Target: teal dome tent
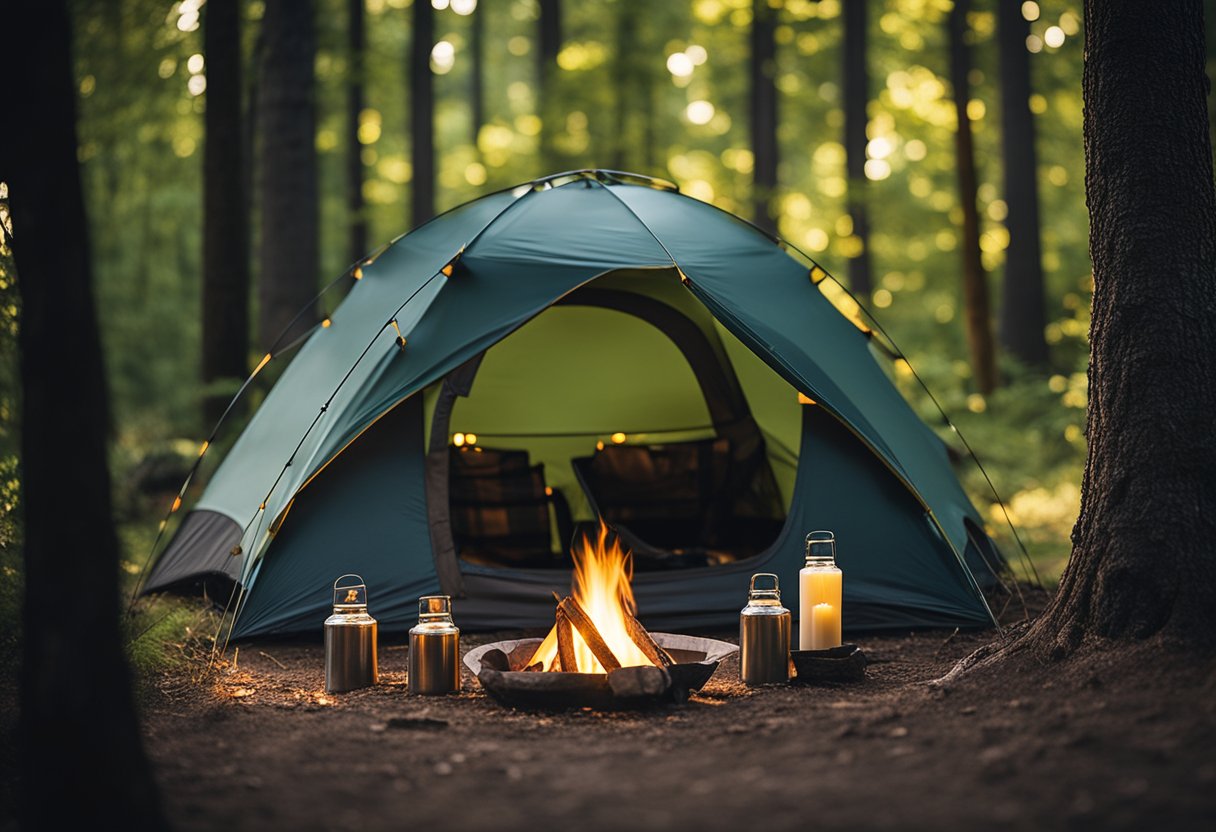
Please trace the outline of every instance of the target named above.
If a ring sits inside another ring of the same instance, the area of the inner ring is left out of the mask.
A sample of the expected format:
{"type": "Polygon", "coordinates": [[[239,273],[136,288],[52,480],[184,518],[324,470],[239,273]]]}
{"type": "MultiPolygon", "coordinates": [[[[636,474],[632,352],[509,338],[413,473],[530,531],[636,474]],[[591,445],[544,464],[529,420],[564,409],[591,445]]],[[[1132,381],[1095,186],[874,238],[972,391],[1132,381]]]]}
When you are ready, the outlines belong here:
{"type": "Polygon", "coordinates": [[[469,630],[551,624],[554,593],[569,589],[570,540],[603,518],[634,552],[639,617],[652,629],[734,624],[752,572],[777,572],[793,600],[807,531],[833,529],[845,578],[844,627],[850,631],[907,626],[988,626],[994,620],[981,592],[1006,568],[951,468],[944,444],[899,395],[872,350],[874,333],[842,314],[822,292],[823,270],[795,259],[780,242],[726,212],[681,194],[671,183],[609,171],[580,171],[551,177],[471,201],[417,228],[361,263],[348,296],[302,345],[215,472],[150,573],[144,592],[225,584],[236,589],[234,637],[321,630],[336,576],[353,571],[367,579],[371,612],[389,629],[412,626],[419,595],[441,592],[455,596],[456,623],[469,630]]]}

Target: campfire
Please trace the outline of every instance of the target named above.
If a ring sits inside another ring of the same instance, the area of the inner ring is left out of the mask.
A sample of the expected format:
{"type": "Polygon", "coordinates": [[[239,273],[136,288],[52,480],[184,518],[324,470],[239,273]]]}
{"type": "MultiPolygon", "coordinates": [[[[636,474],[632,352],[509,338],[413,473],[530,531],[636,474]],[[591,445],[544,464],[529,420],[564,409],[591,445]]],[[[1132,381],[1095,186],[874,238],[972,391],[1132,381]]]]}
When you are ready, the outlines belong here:
{"type": "Polygon", "coordinates": [[[675,661],[656,642],[635,617],[636,607],[631,585],[631,557],[614,537],[611,541],[609,529],[601,522],[597,539],[593,542],[584,537],[572,552],[575,565],[573,576],[573,594],[559,600],[555,615],[556,623],[527,663],[525,671],[557,672],[606,673],[623,667],[650,666],[669,668],[675,661]]]}
{"type": "Polygon", "coordinates": [[[524,707],[633,707],[660,702],[681,702],[708,681],[721,659],[738,649],[732,644],[692,636],[648,632],[635,616],[637,609],[631,586],[631,557],[602,522],[595,540],[582,539],[572,552],[574,563],[572,594],[557,600],[554,624],[545,638],[499,642],[470,650],[464,661],[490,695],[507,705],[524,707]]]}

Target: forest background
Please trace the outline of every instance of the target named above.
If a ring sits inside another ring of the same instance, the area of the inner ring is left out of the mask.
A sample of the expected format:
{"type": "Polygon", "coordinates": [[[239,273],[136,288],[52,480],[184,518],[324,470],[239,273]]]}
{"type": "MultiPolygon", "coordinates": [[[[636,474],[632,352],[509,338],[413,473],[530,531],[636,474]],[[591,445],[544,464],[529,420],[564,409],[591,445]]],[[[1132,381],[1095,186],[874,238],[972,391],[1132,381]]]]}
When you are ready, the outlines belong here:
{"type": "MultiPolygon", "coordinates": [[[[313,72],[293,92],[313,105],[316,223],[303,205],[291,234],[316,240],[315,265],[304,270],[303,298],[349,273],[352,262],[427,218],[479,195],[562,170],[606,166],[671,179],[686,193],[770,227],[823,265],[866,304],[907,359],[889,363],[893,378],[927,421],[958,442],[913,373],[913,368],[981,458],[1008,511],[1008,519],[981,469],[962,456],[959,474],[1016,569],[1054,583],[1068,555],[1084,460],[1091,271],[1083,173],[1080,6],[1051,0],[1015,4],[1030,88],[1021,125],[1002,110],[1009,90],[997,0],[958,4],[943,0],[696,0],[684,1],[432,0],[424,80],[409,68],[420,13],[410,0],[315,0],[313,72]],[[1011,183],[1033,183],[1037,218],[1016,235],[1021,273],[1011,273],[1011,183]],[[978,317],[997,343],[994,384],[974,351],[978,317]],[[991,300],[985,311],[965,287],[975,252],[991,300]],[[1036,263],[1042,273],[1041,320],[1021,314],[1036,263]],[[1032,129],[1030,171],[1010,134],[1032,129]],[[1019,560],[1007,519],[1017,527],[1030,563],[1019,560]],[[970,155],[957,138],[963,121],[975,139],[970,155]],[[972,156],[976,183],[968,188],[964,155],[972,156]],[[420,187],[433,189],[433,204],[419,203],[420,187]],[[433,91],[430,103],[418,91],[423,80],[433,91]],[[1024,256],[1031,235],[1039,255],[1024,256]]],[[[209,67],[202,23],[209,11],[195,0],[74,0],[70,5],[76,68],[79,146],[112,411],[112,461],[124,570],[133,582],[143,567],[161,516],[211,425],[209,402],[230,398],[244,374],[203,378],[204,173],[209,67]]],[[[261,106],[283,80],[264,73],[266,3],[239,2],[243,163],[230,202],[247,216],[250,315],[244,372],[253,370],[278,332],[265,332],[257,303],[275,257],[261,229],[265,188],[260,163],[276,150],[259,130],[261,106]]],[[[13,612],[21,593],[16,343],[20,312],[10,247],[0,250],[0,601],[13,612]]],[[[345,283],[320,300],[317,321],[340,301],[345,283]]],[[[246,407],[254,407],[277,374],[261,375],[246,407]]],[[[47,383],[70,383],[71,368],[47,368],[47,383]]],[[[829,294],[848,315],[856,312],[850,296],[829,294]]],[[[234,439],[240,419],[228,422],[219,442],[234,439]]],[[[16,650],[18,627],[6,628],[6,650],[16,650]]],[[[0,183],[0,220],[8,218],[0,183]]]]}

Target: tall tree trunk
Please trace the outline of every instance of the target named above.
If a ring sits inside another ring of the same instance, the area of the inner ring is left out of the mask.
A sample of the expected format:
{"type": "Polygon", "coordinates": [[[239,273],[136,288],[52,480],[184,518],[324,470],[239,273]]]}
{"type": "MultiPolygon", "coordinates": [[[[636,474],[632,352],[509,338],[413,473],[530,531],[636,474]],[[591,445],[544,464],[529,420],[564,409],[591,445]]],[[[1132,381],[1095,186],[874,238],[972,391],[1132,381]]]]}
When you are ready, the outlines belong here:
{"type": "Polygon", "coordinates": [[[767,0],[753,0],[753,19],[751,33],[751,51],[750,72],[751,76],[750,125],[754,160],[753,177],[753,222],[764,230],[775,234],[777,230],[773,201],[777,185],[778,148],[777,141],[777,93],[774,80],[776,72],[776,50],[775,33],[777,13],[767,0]]]}
{"type": "Polygon", "coordinates": [[[843,15],[844,41],[843,64],[846,168],[848,185],[847,211],[852,221],[854,235],[862,246],[849,262],[850,289],[860,298],[867,298],[873,290],[869,244],[868,203],[868,182],[866,174],[869,80],[867,56],[867,0],[844,0],[843,15]]]}
{"type": "Polygon", "coordinates": [[[1087,424],[1089,453],[1084,474],[1081,511],[1072,535],[1074,549],[1056,596],[1024,640],[1047,654],[1069,652],[1087,636],[1133,640],[1158,634],[1175,642],[1216,646],[1216,607],[1210,596],[1216,584],[1216,437],[1211,416],[1216,410],[1216,199],[1207,116],[1204,31],[1201,0],[1155,5],[1150,15],[1131,0],[1087,0],[1083,82],[1086,183],[1094,282],[1087,424]]]}
{"type": "Polygon", "coordinates": [[[409,78],[410,84],[410,122],[412,141],[411,153],[413,173],[411,203],[411,223],[415,228],[434,217],[435,177],[433,74],[429,64],[434,43],[434,11],[430,2],[418,0],[413,5],[412,17],[413,25],[409,78]]]}
{"type": "Polygon", "coordinates": [[[982,264],[979,241],[979,219],[977,205],[977,182],[971,124],[968,109],[970,90],[968,76],[971,68],[970,49],[967,43],[969,0],[956,0],[948,20],[950,56],[950,73],[958,124],[956,134],[956,161],[960,203],[963,214],[963,237],[961,247],[963,262],[963,292],[966,328],[976,386],[980,393],[988,395],[997,387],[997,377],[994,342],[991,322],[987,276],[982,264]]]}
{"type": "Polygon", "coordinates": [[[1006,223],[1010,238],[1006,256],[999,329],[1001,344],[1011,354],[1032,367],[1046,367],[1049,357],[1045,334],[1044,280],[1041,258],[1034,120],[1029,106],[1030,90],[1029,53],[1025,45],[1030,26],[1022,14],[1020,0],[998,0],[997,4],[1005,194],[1008,213],[1006,223]]]}
{"type": "Polygon", "coordinates": [[[358,136],[360,115],[364,107],[364,86],[366,82],[365,41],[365,0],[347,0],[348,12],[348,47],[347,122],[347,207],[349,219],[349,261],[354,262],[367,253],[368,224],[363,197],[364,174],[362,156],[362,145],[358,136]]]}
{"type": "MultiPolygon", "coordinates": [[[[204,159],[202,346],[202,376],[205,386],[222,379],[231,379],[235,388],[248,373],[250,287],[247,203],[244,178],[240,12],[239,0],[212,0],[203,9],[204,45],[207,78],[204,159]]],[[[211,394],[204,397],[203,410],[205,424],[208,428],[218,420],[231,399],[232,393],[211,394]]]]}
{"type": "Polygon", "coordinates": [[[540,138],[541,175],[554,171],[558,161],[553,139],[560,130],[560,111],[556,97],[557,78],[558,72],[557,57],[560,52],[562,43],[562,0],[540,0],[540,11],[538,23],[537,78],[538,100],[538,111],[542,120],[542,130],[540,138]]]}
{"type": "Polygon", "coordinates": [[[20,682],[20,811],[25,829],[79,829],[81,818],[120,819],[126,829],[167,829],[148,760],[143,750],[119,628],[118,544],[113,525],[107,457],[108,406],[105,373],[91,283],[90,247],[77,158],[70,22],[63,0],[6,4],[0,46],[12,68],[5,85],[6,129],[0,131],[0,177],[8,182],[20,296],[21,447],[25,585],[22,668],[20,682]]]}
{"type": "MultiPolygon", "coordinates": [[[[259,102],[261,235],[259,289],[259,338],[266,351],[302,308],[311,302],[317,290],[319,266],[319,219],[317,169],[315,153],[315,86],[314,82],[315,38],[312,0],[267,0],[263,24],[264,50],[262,55],[259,102]]],[[[289,343],[314,323],[314,315],[304,313],[280,343],[289,343]]]]}
{"type": "Polygon", "coordinates": [[[484,20],[488,11],[483,4],[489,0],[482,0],[471,16],[470,29],[471,74],[470,83],[470,139],[475,155],[480,159],[479,142],[480,131],[485,122],[484,61],[484,20]]]}

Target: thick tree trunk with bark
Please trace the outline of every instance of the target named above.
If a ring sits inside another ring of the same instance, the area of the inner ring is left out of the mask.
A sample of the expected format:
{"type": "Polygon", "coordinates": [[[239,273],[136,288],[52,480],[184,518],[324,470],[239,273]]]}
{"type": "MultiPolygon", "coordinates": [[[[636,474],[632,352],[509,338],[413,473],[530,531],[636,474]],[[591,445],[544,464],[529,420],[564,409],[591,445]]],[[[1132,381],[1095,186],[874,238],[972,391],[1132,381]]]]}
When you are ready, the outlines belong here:
{"type": "Polygon", "coordinates": [[[1001,344],[1012,355],[1031,367],[1043,368],[1048,364],[1049,355],[1045,335],[1046,315],[1041,254],[1034,119],[1028,103],[1031,93],[1029,55],[1025,40],[1030,32],[1029,25],[1022,13],[1020,0],[998,0],[997,6],[1005,194],[1008,214],[1005,223],[1010,235],[1006,256],[999,329],[1001,344]]]}
{"type": "Polygon", "coordinates": [[[950,73],[957,118],[956,145],[956,161],[960,203],[963,214],[962,243],[964,316],[976,387],[980,393],[988,396],[998,385],[987,276],[981,260],[979,221],[977,205],[977,181],[971,123],[968,113],[970,96],[969,73],[971,68],[970,49],[967,43],[969,0],[957,0],[948,18],[950,53],[950,73]]]}
{"type": "Polygon", "coordinates": [[[843,8],[844,46],[843,79],[844,85],[845,142],[848,194],[847,210],[852,220],[853,234],[861,241],[861,249],[849,262],[850,289],[861,298],[868,298],[873,288],[869,247],[868,183],[865,173],[869,93],[869,81],[867,57],[867,0],[845,0],[843,8]]]}
{"type": "Polygon", "coordinates": [[[362,145],[359,139],[360,115],[364,107],[364,86],[366,82],[365,41],[365,0],[347,0],[348,12],[348,56],[346,165],[347,169],[347,207],[349,222],[348,260],[353,263],[367,253],[368,223],[363,199],[364,169],[362,158],[362,145]]]}
{"type": "Polygon", "coordinates": [[[20,703],[21,756],[20,812],[26,829],[75,829],[107,819],[120,820],[124,829],[166,829],[149,764],[142,748],[119,628],[118,544],[112,520],[107,454],[107,390],[91,284],[90,247],[78,168],[69,18],[63,0],[7,4],[0,32],[0,48],[12,68],[4,85],[5,128],[0,131],[0,178],[8,183],[20,297],[21,447],[25,590],[20,703]]]}
{"type": "Polygon", "coordinates": [[[434,111],[433,74],[430,66],[431,54],[434,44],[434,11],[430,2],[414,2],[412,13],[413,29],[409,65],[411,152],[413,175],[411,194],[411,223],[415,228],[434,217],[435,179],[434,111]]]}
{"type": "Polygon", "coordinates": [[[259,100],[261,234],[259,288],[259,339],[267,352],[290,323],[292,328],[279,343],[287,344],[306,331],[316,318],[307,311],[291,324],[299,311],[310,304],[317,291],[319,264],[319,217],[317,170],[315,152],[315,86],[314,82],[315,36],[312,0],[267,0],[263,24],[263,52],[260,69],[259,100]]]}
{"type": "Polygon", "coordinates": [[[204,47],[207,76],[204,157],[202,346],[202,379],[206,386],[223,379],[232,381],[233,391],[204,395],[203,408],[205,428],[217,423],[237,387],[248,373],[250,284],[248,221],[245,178],[240,25],[240,3],[236,0],[211,0],[203,9],[204,47]]]}
{"type": "Polygon", "coordinates": [[[776,196],[778,157],[777,132],[778,118],[775,80],[776,68],[776,49],[775,34],[777,11],[769,5],[768,0],[753,0],[753,18],[751,32],[751,70],[750,128],[754,160],[753,179],[753,220],[760,228],[775,234],[778,228],[772,199],[776,196]]]}
{"type": "Polygon", "coordinates": [[[539,5],[537,67],[538,112],[542,120],[542,129],[540,137],[540,147],[541,175],[550,173],[558,161],[553,139],[560,130],[560,111],[556,97],[558,65],[557,59],[562,43],[562,0],[540,0],[539,5]]]}
{"type": "Polygon", "coordinates": [[[1216,475],[1216,202],[1206,104],[1205,47],[1201,0],[1155,5],[1150,14],[1131,0],[1087,0],[1083,81],[1087,200],[1090,211],[1090,251],[1094,272],[1087,428],[1089,451],[1083,482],[1081,512],[1073,532],[1073,551],[1056,596],[1024,640],[1048,655],[1070,651],[1086,638],[1137,639],[1157,635],[1174,642],[1216,647],[1216,475]]]}

